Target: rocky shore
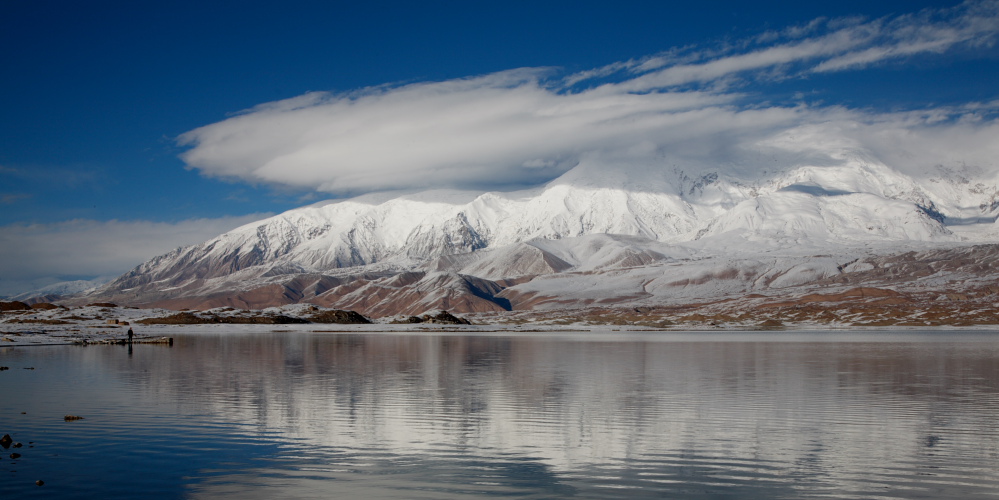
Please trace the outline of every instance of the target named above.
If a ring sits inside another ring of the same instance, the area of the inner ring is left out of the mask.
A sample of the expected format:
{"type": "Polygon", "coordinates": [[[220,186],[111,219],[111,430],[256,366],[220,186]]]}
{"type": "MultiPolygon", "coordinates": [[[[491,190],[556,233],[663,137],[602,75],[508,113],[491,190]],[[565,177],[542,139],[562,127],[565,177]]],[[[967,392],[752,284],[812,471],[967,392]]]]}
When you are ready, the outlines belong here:
{"type": "Polygon", "coordinates": [[[817,330],[866,329],[930,329],[953,328],[992,329],[999,325],[999,306],[991,289],[975,294],[925,296],[879,288],[860,287],[835,294],[817,294],[785,298],[752,294],[738,298],[670,306],[630,307],[592,305],[584,308],[574,308],[478,313],[456,316],[446,311],[416,316],[366,317],[356,312],[324,308],[309,304],[300,304],[256,310],[248,310],[225,307],[201,311],[136,308],[101,302],[74,307],[45,303],[0,302],[0,346],[59,344],[125,344],[129,327],[136,333],[132,343],[144,344],[153,343],[168,344],[175,332],[230,332],[250,331],[273,332],[465,332],[696,331],[817,330]]]}
{"type": "Polygon", "coordinates": [[[135,333],[133,344],[168,344],[173,341],[168,334],[178,327],[214,331],[236,328],[242,330],[253,329],[267,331],[279,326],[283,329],[295,327],[303,331],[329,331],[329,324],[364,331],[456,328],[472,325],[468,319],[455,316],[446,311],[418,316],[400,316],[373,320],[355,312],[322,308],[310,305],[298,305],[260,310],[244,310],[227,307],[200,311],[179,311],[122,307],[112,303],[94,303],[78,307],[69,307],[47,303],[27,304],[20,302],[0,302],[0,347],[8,345],[55,344],[63,343],[82,344],[127,344],[127,330],[132,329],[135,333]]]}

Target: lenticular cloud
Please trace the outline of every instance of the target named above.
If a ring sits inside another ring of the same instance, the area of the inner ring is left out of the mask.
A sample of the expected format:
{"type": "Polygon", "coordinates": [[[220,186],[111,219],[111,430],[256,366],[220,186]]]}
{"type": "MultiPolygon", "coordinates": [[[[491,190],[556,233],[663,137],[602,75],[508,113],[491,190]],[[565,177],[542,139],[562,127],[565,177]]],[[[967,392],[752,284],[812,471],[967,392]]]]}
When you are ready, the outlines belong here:
{"type": "Polygon", "coordinates": [[[682,128],[715,117],[729,97],[696,92],[669,94],[598,93],[561,94],[544,87],[532,72],[525,72],[514,82],[507,73],[462,81],[420,84],[358,96],[317,95],[278,103],[184,134],[182,141],[196,146],[184,155],[184,160],[208,173],[305,187],[334,192],[363,191],[435,185],[467,186],[535,183],[552,178],[575,165],[584,154],[627,155],[633,148],[649,141],[657,145],[682,133],[682,128]]]}
{"type": "Polygon", "coordinates": [[[747,85],[837,71],[853,71],[922,54],[936,54],[992,45],[999,31],[999,0],[964,3],[958,7],[870,21],[822,20],[714,50],[679,50],[570,75],[551,69],[521,69],[464,79],[368,89],[345,94],[315,93],[261,105],[225,120],[184,133],[178,142],[189,147],[182,160],[206,175],[304,188],[340,194],[427,187],[498,189],[544,183],[586,160],[616,165],[739,165],[742,169],[765,168],[762,158],[791,157],[817,165],[834,163],[845,155],[864,156],[910,169],[968,162],[994,168],[997,103],[883,114],[826,105],[758,105],[747,85]]]}

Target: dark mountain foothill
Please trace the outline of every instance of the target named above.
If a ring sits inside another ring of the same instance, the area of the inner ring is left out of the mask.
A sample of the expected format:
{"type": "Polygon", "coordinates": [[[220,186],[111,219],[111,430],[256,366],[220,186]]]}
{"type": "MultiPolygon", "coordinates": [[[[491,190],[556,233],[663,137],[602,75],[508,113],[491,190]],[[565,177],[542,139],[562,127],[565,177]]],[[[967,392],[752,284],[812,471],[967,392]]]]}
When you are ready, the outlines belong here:
{"type": "Polygon", "coordinates": [[[184,311],[166,316],[141,319],[135,323],[150,325],[154,324],[169,325],[218,324],[363,324],[372,323],[369,319],[353,311],[335,310],[321,310],[317,308],[311,308],[308,312],[315,312],[311,316],[301,317],[257,311],[226,309],[215,311],[196,312],[184,311]]]}
{"type": "Polygon", "coordinates": [[[46,302],[39,302],[30,304],[30,308],[34,310],[48,310],[57,309],[61,307],[51,303],[46,302]]]}
{"type": "Polygon", "coordinates": [[[305,324],[310,322],[300,318],[295,318],[284,315],[271,315],[247,312],[246,314],[221,316],[209,313],[198,314],[190,312],[182,312],[168,316],[142,319],[136,322],[145,325],[158,324],[189,325],[194,324],[305,324]]]}
{"type": "Polygon", "coordinates": [[[313,323],[328,324],[371,324],[370,320],[354,311],[334,310],[327,310],[308,317],[309,322],[313,323]]]}

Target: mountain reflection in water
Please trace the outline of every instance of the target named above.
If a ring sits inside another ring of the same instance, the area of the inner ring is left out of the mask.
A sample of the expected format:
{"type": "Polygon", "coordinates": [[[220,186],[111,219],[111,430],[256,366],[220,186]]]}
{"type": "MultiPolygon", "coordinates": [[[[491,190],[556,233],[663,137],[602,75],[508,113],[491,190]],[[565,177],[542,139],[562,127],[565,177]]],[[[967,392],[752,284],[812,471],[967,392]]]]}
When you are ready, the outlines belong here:
{"type": "Polygon", "coordinates": [[[104,366],[139,396],[170,408],[171,419],[202,419],[239,425],[239,433],[255,434],[274,445],[254,460],[237,466],[222,465],[188,474],[186,496],[428,498],[505,497],[842,498],[995,498],[999,493],[999,429],[999,338],[919,334],[907,337],[873,334],[842,338],[792,334],[711,336],[657,335],[498,336],[272,333],[180,336],[173,349],[140,349],[130,358],[119,349],[90,348],[88,364],[104,366]]]}

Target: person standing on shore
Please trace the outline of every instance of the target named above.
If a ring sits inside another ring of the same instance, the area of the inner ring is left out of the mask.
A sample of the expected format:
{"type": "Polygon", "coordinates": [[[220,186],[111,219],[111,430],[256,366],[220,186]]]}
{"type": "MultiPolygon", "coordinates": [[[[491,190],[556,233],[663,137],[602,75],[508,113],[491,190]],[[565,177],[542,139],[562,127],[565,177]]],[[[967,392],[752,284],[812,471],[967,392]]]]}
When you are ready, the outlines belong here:
{"type": "Polygon", "coordinates": [[[132,344],[133,338],[133,331],[130,327],[127,333],[127,342],[130,344],[132,344]]]}

